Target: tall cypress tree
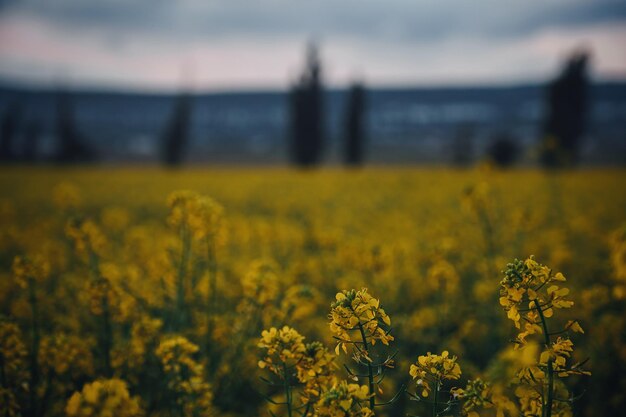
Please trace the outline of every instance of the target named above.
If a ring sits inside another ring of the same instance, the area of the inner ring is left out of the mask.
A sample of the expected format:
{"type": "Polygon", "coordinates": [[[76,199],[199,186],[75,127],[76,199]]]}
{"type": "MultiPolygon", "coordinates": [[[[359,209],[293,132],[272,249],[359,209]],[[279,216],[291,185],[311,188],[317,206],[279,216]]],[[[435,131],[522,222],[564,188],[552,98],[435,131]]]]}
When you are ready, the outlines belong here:
{"type": "Polygon", "coordinates": [[[359,165],[363,163],[364,156],[365,126],[365,121],[364,117],[365,111],[365,90],[362,84],[358,83],[354,83],[349,90],[346,102],[345,121],[345,135],[344,162],[349,165],[359,165]]]}
{"type": "Polygon", "coordinates": [[[580,140],[586,128],[588,108],[588,79],[587,70],[588,54],[581,52],[573,55],[568,61],[559,77],[549,84],[547,91],[547,112],[544,127],[541,160],[545,166],[550,167],[573,165],[578,162],[579,156],[580,140]]]}
{"type": "Polygon", "coordinates": [[[56,158],[59,163],[71,163],[91,161],[97,158],[94,150],[86,144],[84,139],[77,129],[75,123],[73,103],[69,94],[61,91],[57,96],[57,100],[56,109],[57,113],[56,124],[56,130],[58,145],[56,158]]]}
{"type": "Polygon", "coordinates": [[[292,161],[296,164],[302,166],[310,166],[319,163],[323,150],[323,93],[321,81],[321,67],[316,46],[312,44],[308,48],[306,68],[299,81],[293,86],[290,94],[291,142],[290,148],[292,161]]]}
{"type": "Polygon", "coordinates": [[[170,166],[175,166],[180,165],[183,159],[185,150],[187,146],[190,127],[191,111],[191,99],[188,93],[181,93],[177,99],[170,119],[163,134],[162,143],[162,159],[164,163],[170,166]]]}
{"type": "Polygon", "coordinates": [[[39,151],[39,142],[41,134],[41,125],[39,121],[35,120],[31,120],[26,123],[24,130],[24,134],[22,150],[22,156],[23,160],[29,162],[33,162],[37,160],[39,151]]]}
{"type": "Polygon", "coordinates": [[[14,102],[7,105],[0,123],[0,161],[13,162],[16,158],[16,153],[14,147],[15,145],[14,140],[17,135],[18,127],[21,116],[21,107],[18,102],[14,102]]]}

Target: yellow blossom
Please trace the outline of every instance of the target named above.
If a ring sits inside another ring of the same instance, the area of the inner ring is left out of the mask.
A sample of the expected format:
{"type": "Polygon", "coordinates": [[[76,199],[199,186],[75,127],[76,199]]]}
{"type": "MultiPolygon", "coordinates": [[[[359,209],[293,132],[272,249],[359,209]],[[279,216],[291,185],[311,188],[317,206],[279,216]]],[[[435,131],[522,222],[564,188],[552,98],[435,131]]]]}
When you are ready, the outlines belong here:
{"type": "Polygon", "coordinates": [[[259,348],[266,349],[263,360],[258,361],[258,366],[263,369],[267,368],[272,372],[284,378],[285,378],[284,371],[285,367],[292,367],[301,361],[305,354],[306,350],[304,342],[304,336],[300,335],[297,331],[285,325],[281,330],[274,327],[268,330],[263,330],[261,339],[258,344],[259,348]]]}
{"type": "Polygon", "coordinates": [[[119,379],[106,379],[102,380],[97,380],[84,386],[81,392],[75,392],[68,401],[65,410],[68,417],[136,417],[144,415],[137,397],[131,397],[125,382],[119,379]]]}
{"type": "Polygon", "coordinates": [[[421,396],[428,397],[434,383],[438,385],[444,380],[456,380],[460,378],[461,374],[461,369],[456,356],[450,356],[448,351],[443,351],[440,355],[436,355],[429,352],[425,355],[419,356],[417,362],[410,366],[409,374],[412,378],[417,386],[421,389],[421,396]]]}
{"type": "Polygon", "coordinates": [[[199,348],[183,336],[172,336],[161,341],[156,351],[156,355],[160,359],[166,378],[167,386],[177,407],[183,410],[183,417],[212,416],[213,412],[212,404],[213,396],[210,385],[204,380],[204,366],[196,361],[193,356],[198,352],[199,348]]]}
{"type": "Polygon", "coordinates": [[[323,393],[314,408],[314,417],[370,417],[374,416],[373,411],[366,405],[370,395],[368,387],[364,385],[352,384],[342,381],[323,393]]]}
{"type": "MultiPolygon", "coordinates": [[[[358,291],[354,290],[340,292],[336,296],[336,301],[331,305],[330,320],[330,329],[338,341],[335,351],[338,355],[341,348],[347,354],[347,347],[356,343],[366,343],[361,339],[366,338],[368,344],[375,345],[377,341],[387,345],[395,338],[389,333],[391,322],[390,318],[380,306],[380,302],[369,294],[366,287],[358,291]]],[[[359,349],[354,352],[356,357],[365,356],[365,360],[371,360],[366,354],[366,349],[359,349]]]]}

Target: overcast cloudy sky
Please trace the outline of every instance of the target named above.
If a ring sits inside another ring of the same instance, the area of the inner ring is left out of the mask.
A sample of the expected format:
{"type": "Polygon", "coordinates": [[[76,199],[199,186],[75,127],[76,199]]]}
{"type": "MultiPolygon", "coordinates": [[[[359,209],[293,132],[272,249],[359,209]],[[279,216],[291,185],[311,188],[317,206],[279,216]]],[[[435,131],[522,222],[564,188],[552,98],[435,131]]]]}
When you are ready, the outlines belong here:
{"type": "Polygon", "coordinates": [[[178,89],[183,82],[199,90],[260,87],[284,87],[299,72],[307,39],[315,39],[320,45],[326,81],[340,86],[355,76],[372,85],[487,84],[545,80],[558,70],[560,61],[575,48],[584,47],[593,53],[593,76],[600,79],[626,79],[626,0],[615,0],[0,0],[0,79],[38,84],[147,89],[178,89]]]}

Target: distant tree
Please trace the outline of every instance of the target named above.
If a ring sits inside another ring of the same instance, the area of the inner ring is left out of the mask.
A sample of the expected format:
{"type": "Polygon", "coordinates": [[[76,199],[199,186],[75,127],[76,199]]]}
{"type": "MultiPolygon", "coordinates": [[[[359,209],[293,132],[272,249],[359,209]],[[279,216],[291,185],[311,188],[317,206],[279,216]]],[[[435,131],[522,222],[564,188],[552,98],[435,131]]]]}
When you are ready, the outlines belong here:
{"type": "Polygon", "coordinates": [[[290,96],[291,142],[290,148],[292,161],[300,166],[309,166],[319,163],[323,149],[323,94],[321,82],[321,67],[316,46],[312,44],[308,47],[306,68],[299,81],[292,88],[290,96]]]}
{"type": "Polygon", "coordinates": [[[588,108],[588,88],[589,84],[587,71],[588,55],[584,52],[577,52],[569,59],[559,77],[549,84],[547,90],[547,110],[542,141],[541,154],[541,161],[545,167],[554,167],[572,165],[578,163],[579,155],[580,140],[586,128],[588,108]]]}
{"type": "Polygon", "coordinates": [[[96,152],[86,144],[84,139],[77,129],[75,123],[73,105],[70,95],[65,92],[59,92],[57,96],[57,105],[56,132],[58,144],[56,158],[57,162],[64,163],[72,163],[92,161],[96,159],[96,152]]]}
{"type": "Polygon", "coordinates": [[[467,167],[472,161],[473,155],[472,142],[474,134],[474,129],[472,125],[468,123],[464,123],[457,127],[451,146],[451,161],[453,165],[460,167],[467,167]]]}
{"type": "Polygon", "coordinates": [[[358,83],[354,83],[349,90],[346,102],[345,125],[345,147],[344,162],[349,165],[358,165],[362,164],[364,157],[365,125],[365,111],[366,103],[365,90],[362,84],[358,83]]]}
{"type": "Polygon", "coordinates": [[[21,113],[21,106],[16,101],[8,105],[5,110],[0,125],[0,161],[9,162],[15,161],[16,157],[14,140],[17,135],[21,113]]]}
{"type": "Polygon", "coordinates": [[[183,159],[185,150],[187,146],[190,127],[192,104],[190,95],[183,92],[178,97],[174,106],[171,117],[165,129],[162,139],[162,159],[164,163],[170,166],[175,166],[180,165],[183,159]]]}
{"type": "Polygon", "coordinates": [[[515,139],[508,135],[504,134],[500,134],[495,137],[487,149],[487,156],[494,164],[500,167],[507,167],[513,165],[518,160],[520,153],[520,149],[515,140],[515,139]]]}
{"type": "Polygon", "coordinates": [[[31,162],[36,161],[38,157],[38,153],[39,141],[41,134],[41,126],[39,122],[34,120],[32,120],[25,124],[24,133],[23,143],[22,150],[22,157],[24,161],[31,162]]]}

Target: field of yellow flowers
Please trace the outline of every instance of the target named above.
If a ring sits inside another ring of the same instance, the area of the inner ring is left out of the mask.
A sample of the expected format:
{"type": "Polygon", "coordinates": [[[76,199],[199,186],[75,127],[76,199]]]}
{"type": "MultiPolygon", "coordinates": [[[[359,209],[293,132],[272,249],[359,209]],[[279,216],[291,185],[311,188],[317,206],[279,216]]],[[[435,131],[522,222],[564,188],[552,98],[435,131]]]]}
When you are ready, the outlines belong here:
{"type": "Polygon", "coordinates": [[[1,168],[0,177],[0,416],[333,416],[614,416],[626,406],[626,170],[588,170],[561,172],[385,168],[357,170],[292,171],[278,168],[159,170],[155,168],[1,168]]]}

